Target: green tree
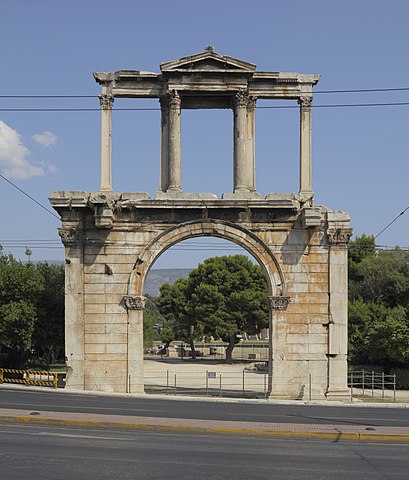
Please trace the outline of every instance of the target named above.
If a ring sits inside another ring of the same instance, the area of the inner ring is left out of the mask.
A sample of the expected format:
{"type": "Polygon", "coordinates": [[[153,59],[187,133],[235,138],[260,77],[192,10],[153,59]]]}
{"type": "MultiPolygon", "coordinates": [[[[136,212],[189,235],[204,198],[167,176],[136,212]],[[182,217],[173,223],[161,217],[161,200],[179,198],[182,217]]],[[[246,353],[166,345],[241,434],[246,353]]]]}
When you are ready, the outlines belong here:
{"type": "Polygon", "coordinates": [[[38,357],[45,363],[48,368],[51,364],[55,364],[59,358],[63,357],[64,347],[64,320],[65,280],[65,271],[63,266],[57,265],[49,265],[47,262],[37,263],[36,269],[41,275],[44,281],[44,287],[37,297],[37,317],[33,334],[33,346],[38,357]]]}
{"type": "Polygon", "coordinates": [[[44,288],[44,279],[39,271],[30,263],[24,264],[14,259],[13,255],[0,255],[0,351],[6,356],[1,362],[17,368],[23,367],[31,352],[33,345],[33,334],[37,317],[37,300],[44,288]]]}
{"type": "Polygon", "coordinates": [[[217,337],[228,343],[226,350],[226,360],[230,362],[235,344],[238,343],[242,332],[253,334],[258,332],[268,325],[267,284],[261,267],[254,265],[245,255],[236,255],[210,258],[206,260],[195,269],[190,272],[188,279],[181,279],[172,286],[168,285],[162,286],[159,301],[159,307],[164,316],[168,316],[179,331],[188,339],[192,346],[194,337],[205,335],[217,337]]]}
{"type": "Polygon", "coordinates": [[[152,297],[147,295],[143,317],[143,324],[144,346],[146,348],[152,348],[154,340],[159,339],[159,331],[164,323],[164,319],[159,310],[157,303],[157,297],[152,297]]]}
{"type": "Polygon", "coordinates": [[[376,252],[374,238],[363,235],[352,242],[349,251],[349,357],[352,362],[361,363],[377,363],[385,365],[403,364],[408,362],[409,336],[409,253],[398,248],[376,252]]]}

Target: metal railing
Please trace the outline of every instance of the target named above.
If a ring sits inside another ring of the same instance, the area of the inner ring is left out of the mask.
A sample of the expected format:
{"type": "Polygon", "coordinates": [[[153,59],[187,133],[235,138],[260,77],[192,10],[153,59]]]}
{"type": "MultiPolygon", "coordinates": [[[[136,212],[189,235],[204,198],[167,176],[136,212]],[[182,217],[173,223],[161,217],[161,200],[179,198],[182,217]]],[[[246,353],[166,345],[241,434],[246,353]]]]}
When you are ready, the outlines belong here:
{"type": "Polygon", "coordinates": [[[9,369],[0,368],[0,384],[9,383],[22,384],[30,386],[45,386],[54,388],[58,388],[58,373],[56,372],[27,370],[9,369]]]}
{"type": "Polygon", "coordinates": [[[204,372],[185,372],[166,370],[167,371],[153,372],[144,375],[145,388],[145,392],[153,394],[181,395],[232,397],[261,398],[267,398],[268,382],[268,375],[265,373],[259,373],[249,372],[245,370],[241,372],[220,372],[213,370],[207,370],[204,372]]]}
{"type": "Polygon", "coordinates": [[[351,390],[351,402],[355,393],[355,395],[369,396],[372,398],[380,397],[382,401],[384,401],[386,391],[393,393],[393,401],[396,402],[396,374],[386,374],[382,372],[359,370],[349,372],[348,377],[348,385],[351,390]]]}

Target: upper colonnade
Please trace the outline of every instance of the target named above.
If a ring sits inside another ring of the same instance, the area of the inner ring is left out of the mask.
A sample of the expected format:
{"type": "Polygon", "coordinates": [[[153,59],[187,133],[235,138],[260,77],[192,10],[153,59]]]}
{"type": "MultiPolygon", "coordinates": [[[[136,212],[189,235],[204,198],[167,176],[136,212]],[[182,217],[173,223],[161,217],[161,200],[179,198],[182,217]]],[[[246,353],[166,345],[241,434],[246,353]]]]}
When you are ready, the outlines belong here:
{"type": "Polygon", "coordinates": [[[255,179],[255,134],[254,123],[256,103],[258,99],[280,100],[297,99],[300,110],[300,169],[299,194],[302,202],[311,202],[313,197],[312,183],[311,122],[312,88],[319,81],[320,75],[278,72],[256,72],[256,65],[216,53],[212,47],[206,47],[205,52],[160,64],[160,73],[142,71],[122,70],[115,72],[96,72],[93,76],[102,87],[100,102],[102,114],[101,147],[101,177],[100,192],[112,191],[111,157],[112,153],[111,139],[112,107],[115,98],[159,98],[161,110],[161,161],[160,186],[157,194],[158,198],[177,198],[182,196],[181,172],[180,117],[181,109],[232,109],[234,114],[233,193],[223,195],[223,198],[236,199],[255,199],[260,197],[256,190],[255,179]]]}

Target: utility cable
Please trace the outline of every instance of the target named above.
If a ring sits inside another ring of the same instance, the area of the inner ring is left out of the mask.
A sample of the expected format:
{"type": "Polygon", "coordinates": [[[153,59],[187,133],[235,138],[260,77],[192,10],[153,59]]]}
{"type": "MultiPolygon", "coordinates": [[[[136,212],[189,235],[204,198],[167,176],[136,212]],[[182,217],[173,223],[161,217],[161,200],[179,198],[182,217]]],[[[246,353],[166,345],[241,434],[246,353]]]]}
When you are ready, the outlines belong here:
{"type": "Polygon", "coordinates": [[[35,199],[30,195],[23,190],[1,174],[0,173],[0,177],[3,179],[31,200],[46,211],[52,215],[60,221],[60,217],[55,214],[50,210],[35,199]]]}
{"type": "MultiPolygon", "coordinates": [[[[326,94],[349,93],[371,93],[382,92],[405,91],[409,91],[409,87],[398,87],[396,88],[384,88],[362,89],[353,89],[331,90],[317,90],[312,93],[316,94],[326,94]]],[[[53,99],[78,98],[98,98],[98,95],[0,95],[0,98],[15,98],[48,99],[53,99]]]]}
{"type": "Polygon", "coordinates": [[[388,228],[401,216],[409,209],[409,206],[408,206],[399,214],[387,225],[374,237],[375,239],[379,236],[388,228]]]}
{"type": "MultiPolygon", "coordinates": [[[[102,110],[99,108],[74,108],[69,107],[65,108],[0,108],[0,112],[73,112],[98,112],[102,110]]],[[[311,108],[315,109],[320,108],[333,108],[356,107],[373,107],[396,106],[408,106],[409,102],[390,102],[386,103],[367,103],[345,104],[335,104],[311,105],[311,108]]],[[[112,111],[160,111],[160,107],[143,107],[141,108],[112,108],[112,111]]],[[[299,109],[299,105],[284,105],[282,106],[256,106],[256,109],[299,109]]]]}

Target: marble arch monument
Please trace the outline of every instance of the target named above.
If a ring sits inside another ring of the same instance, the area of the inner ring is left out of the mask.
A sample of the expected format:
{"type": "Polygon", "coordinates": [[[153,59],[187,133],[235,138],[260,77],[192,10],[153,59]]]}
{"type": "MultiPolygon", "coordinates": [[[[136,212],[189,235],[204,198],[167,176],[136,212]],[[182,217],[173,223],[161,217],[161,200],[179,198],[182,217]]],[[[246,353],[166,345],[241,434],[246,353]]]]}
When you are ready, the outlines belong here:
{"type": "Polygon", "coordinates": [[[68,191],[54,192],[49,200],[61,217],[60,235],[65,248],[66,272],[66,355],[68,370],[66,387],[70,389],[142,393],[144,389],[143,372],[143,286],[147,273],[157,257],[169,247],[187,238],[203,236],[215,236],[230,240],[243,247],[255,257],[264,270],[270,290],[270,350],[269,393],[272,398],[304,398],[310,390],[313,398],[344,398],[349,396],[347,381],[347,243],[352,233],[348,214],[315,204],[312,183],[311,122],[312,90],[319,80],[319,75],[257,71],[254,64],[216,53],[212,47],[207,47],[204,52],[161,64],[159,73],[129,70],[94,73],[94,78],[101,86],[101,179],[99,192],[68,191]],[[115,192],[112,185],[111,144],[112,111],[115,98],[158,98],[161,111],[160,183],[155,199],[143,192],[115,192]],[[183,192],[181,182],[180,117],[182,109],[229,108],[233,113],[233,191],[224,193],[221,198],[206,192],[183,192]],[[257,99],[297,101],[300,106],[300,130],[299,191],[294,193],[273,192],[262,196],[257,192],[255,181],[254,117],[257,99]]]}

